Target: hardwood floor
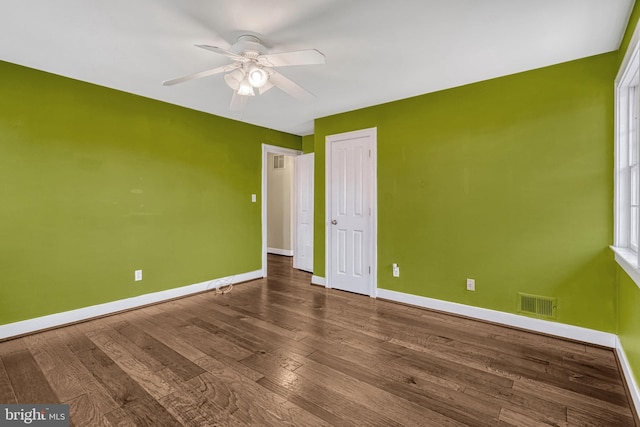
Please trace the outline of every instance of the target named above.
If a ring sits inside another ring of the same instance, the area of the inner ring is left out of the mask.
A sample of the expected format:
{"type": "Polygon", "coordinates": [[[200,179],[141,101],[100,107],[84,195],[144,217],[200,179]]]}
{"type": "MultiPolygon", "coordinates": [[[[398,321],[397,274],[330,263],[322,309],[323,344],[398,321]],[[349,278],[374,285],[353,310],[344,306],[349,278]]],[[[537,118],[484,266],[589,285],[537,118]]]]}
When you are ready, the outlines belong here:
{"type": "Polygon", "coordinates": [[[242,425],[433,426],[636,426],[614,351],[370,298],[309,285],[310,275],[292,269],[289,258],[269,255],[269,278],[238,285],[228,294],[207,293],[0,343],[0,403],[69,403],[73,425],[232,426],[242,425]]]}

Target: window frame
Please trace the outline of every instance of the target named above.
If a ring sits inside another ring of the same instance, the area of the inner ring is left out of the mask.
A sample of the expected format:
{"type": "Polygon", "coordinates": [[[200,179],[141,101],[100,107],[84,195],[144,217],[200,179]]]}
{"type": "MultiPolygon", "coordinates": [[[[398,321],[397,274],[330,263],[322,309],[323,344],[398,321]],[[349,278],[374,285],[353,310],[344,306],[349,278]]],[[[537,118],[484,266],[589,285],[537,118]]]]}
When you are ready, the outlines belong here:
{"type": "Polygon", "coordinates": [[[614,243],[611,247],[615,253],[615,259],[640,288],[640,253],[639,249],[640,235],[640,166],[639,158],[640,146],[640,35],[637,28],[630,43],[615,81],[615,146],[614,203],[614,243]]]}
{"type": "Polygon", "coordinates": [[[638,69],[634,75],[631,86],[627,87],[626,114],[627,118],[626,147],[626,157],[624,164],[626,179],[625,188],[622,189],[626,194],[627,203],[621,209],[627,210],[628,220],[627,229],[620,231],[626,234],[629,249],[638,254],[639,227],[638,220],[639,198],[638,187],[640,187],[640,181],[638,155],[640,148],[640,143],[638,139],[638,69]]]}

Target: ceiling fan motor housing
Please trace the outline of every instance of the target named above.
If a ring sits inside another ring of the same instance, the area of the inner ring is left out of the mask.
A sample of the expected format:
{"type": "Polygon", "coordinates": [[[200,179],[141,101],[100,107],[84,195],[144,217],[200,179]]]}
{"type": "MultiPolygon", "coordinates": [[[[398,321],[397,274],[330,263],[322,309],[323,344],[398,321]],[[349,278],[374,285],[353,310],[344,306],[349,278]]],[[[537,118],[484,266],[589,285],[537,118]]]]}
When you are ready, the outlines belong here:
{"type": "Polygon", "coordinates": [[[230,51],[248,58],[254,59],[261,55],[267,54],[268,51],[264,45],[262,45],[260,41],[257,37],[249,35],[244,35],[239,37],[238,37],[237,41],[231,46],[230,51]]]}

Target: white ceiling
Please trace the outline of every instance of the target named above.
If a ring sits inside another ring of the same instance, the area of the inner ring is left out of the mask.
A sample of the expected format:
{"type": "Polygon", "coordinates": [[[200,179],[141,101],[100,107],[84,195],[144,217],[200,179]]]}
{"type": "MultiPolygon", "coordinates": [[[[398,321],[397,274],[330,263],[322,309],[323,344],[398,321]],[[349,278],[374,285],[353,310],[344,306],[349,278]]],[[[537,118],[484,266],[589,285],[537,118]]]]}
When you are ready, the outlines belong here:
{"type": "Polygon", "coordinates": [[[2,0],[0,11],[0,60],[22,65],[214,114],[300,135],[313,134],[313,119],[325,116],[611,51],[618,49],[634,0],[223,0],[2,0]],[[231,91],[220,74],[170,87],[161,86],[162,81],[226,64],[227,58],[193,46],[197,44],[209,44],[227,48],[242,34],[256,34],[272,52],[316,48],[325,54],[327,64],[279,68],[280,72],[316,95],[316,100],[309,105],[296,101],[277,89],[252,98],[242,112],[229,111],[231,91]]]}

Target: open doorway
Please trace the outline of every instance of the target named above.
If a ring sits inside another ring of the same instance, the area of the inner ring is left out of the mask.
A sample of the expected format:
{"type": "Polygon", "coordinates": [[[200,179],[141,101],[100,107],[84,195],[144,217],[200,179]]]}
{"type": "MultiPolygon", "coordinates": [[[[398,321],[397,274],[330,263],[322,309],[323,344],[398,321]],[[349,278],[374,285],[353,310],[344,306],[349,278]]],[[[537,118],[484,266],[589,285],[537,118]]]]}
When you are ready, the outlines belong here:
{"type": "Polygon", "coordinates": [[[267,253],[292,257],[294,253],[294,224],[293,220],[294,212],[293,192],[294,188],[294,156],[283,154],[267,152],[267,195],[266,199],[267,209],[267,253]]]}
{"type": "Polygon", "coordinates": [[[293,256],[295,269],[300,256],[305,255],[307,259],[312,258],[312,242],[313,236],[312,217],[313,213],[311,204],[310,222],[307,215],[300,215],[301,207],[308,209],[308,205],[313,199],[313,155],[304,155],[301,151],[263,144],[262,151],[262,276],[267,277],[267,253],[289,256],[293,256]],[[311,241],[311,248],[307,245],[299,245],[300,241],[311,241]],[[306,174],[301,175],[295,171],[306,170],[306,174]],[[301,239],[300,237],[310,233],[310,237],[301,239]],[[309,181],[309,166],[311,170],[311,181],[309,181]],[[306,184],[301,187],[300,183],[306,184]],[[307,248],[302,250],[296,248],[307,248]]]}

